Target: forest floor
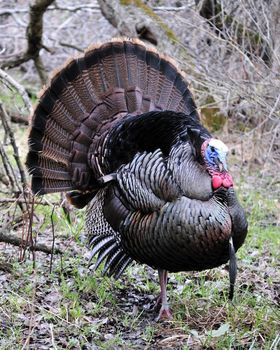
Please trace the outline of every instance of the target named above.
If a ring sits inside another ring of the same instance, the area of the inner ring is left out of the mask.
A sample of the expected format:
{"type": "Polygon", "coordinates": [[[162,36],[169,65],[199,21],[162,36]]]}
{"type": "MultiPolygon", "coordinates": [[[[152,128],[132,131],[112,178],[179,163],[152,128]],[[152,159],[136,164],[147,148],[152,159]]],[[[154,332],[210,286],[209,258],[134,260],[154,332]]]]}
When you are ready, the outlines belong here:
{"type": "MultiPolygon", "coordinates": [[[[245,244],[238,252],[238,274],[234,302],[228,302],[228,289],[229,285],[227,266],[198,273],[178,273],[169,275],[168,292],[173,319],[160,322],[155,321],[158,310],[153,309],[159,290],[157,273],[147,266],[132,265],[118,281],[105,277],[101,277],[100,271],[93,273],[87,266],[88,253],[83,227],[85,211],[71,211],[71,226],[60,207],[36,205],[33,230],[37,243],[43,243],[51,247],[53,243],[53,226],[55,237],[54,245],[61,250],[62,254],[47,255],[41,252],[33,253],[27,250],[24,259],[20,262],[24,249],[0,242],[0,349],[141,349],[268,349],[275,350],[280,347],[280,216],[280,204],[275,191],[264,191],[271,179],[266,178],[259,181],[257,168],[254,174],[249,176],[248,168],[238,171],[236,186],[239,198],[248,215],[249,231],[245,244]]],[[[12,202],[9,207],[1,206],[1,217],[16,206],[12,202]]],[[[13,233],[21,236],[24,227],[19,224],[13,233]]],[[[233,171],[237,163],[233,160],[233,171]]],[[[51,199],[59,200],[58,196],[51,199]]]]}

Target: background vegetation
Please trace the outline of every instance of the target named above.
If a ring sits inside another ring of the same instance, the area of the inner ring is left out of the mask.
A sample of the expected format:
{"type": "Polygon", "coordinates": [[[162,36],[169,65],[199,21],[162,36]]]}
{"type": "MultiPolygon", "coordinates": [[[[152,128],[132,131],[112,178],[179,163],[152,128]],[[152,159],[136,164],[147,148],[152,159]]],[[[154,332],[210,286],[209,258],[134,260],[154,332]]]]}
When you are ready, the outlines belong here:
{"type": "Polygon", "coordinates": [[[0,124],[0,349],[267,349],[278,349],[280,342],[280,249],[280,120],[280,6],[278,0],[186,0],[182,1],[162,0],[118,0],[78,1],[54,0],[14,1],[2,0],[0,4],[0,124]],[[84,212],[71,209],[60,195],[32,198],[29,189],[29,181],[24,165],[27,148],[28,119],[37,100],[38,92],[56,67],[62,65],[69,56],[82,52],[91,43],[108,40],[119,35],[139,38],[173,57],[185,72],[201,114],[202,121],[216,135],[228,144],[230,151],[230,168],[240,200],[246,209],[250,225],[248,239],[238,253],[239,269],[236,294],[233,304],[227,301],[228,277],[227,266],[200,273],[185,273],[171,274],[168,285],[174,320],[156,323],[153,307],[159,289],[156,272],[146,266],[132,266],[119,282],[103,277],[88,270],[86,240],[83,230],[84,212]]]}

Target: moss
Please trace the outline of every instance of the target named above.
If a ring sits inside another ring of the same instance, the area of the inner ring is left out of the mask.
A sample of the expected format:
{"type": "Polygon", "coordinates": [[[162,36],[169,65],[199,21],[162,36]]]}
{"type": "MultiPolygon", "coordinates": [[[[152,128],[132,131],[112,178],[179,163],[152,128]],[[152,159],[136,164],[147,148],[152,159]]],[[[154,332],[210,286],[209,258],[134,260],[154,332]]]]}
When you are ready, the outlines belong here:
{"type": "Polygon", "coordinates": [[[201,108],[201,115],[202,121],[205,126],[212,131],[217,131],[221,129],[222,129],[226,122],[227,118],[226,116],[222,114],[219,108],[214,106],[215,101],[213,97],[209,96],[206,102],[207,106],[208,105],[212,104],[213,106],[211,107],[205,107],[201,108]]]}
{"type": "Polygon", "coordinates": [[[120,4],[124,6],[134,5],[144,11],[150,18],[154,19],[165,33],[167,37],[171,40],[172,43],[175,43],[177,40],[175,33],[168,26],[149,6],[145,4],[140,0],[120,0],[120,4]]]}

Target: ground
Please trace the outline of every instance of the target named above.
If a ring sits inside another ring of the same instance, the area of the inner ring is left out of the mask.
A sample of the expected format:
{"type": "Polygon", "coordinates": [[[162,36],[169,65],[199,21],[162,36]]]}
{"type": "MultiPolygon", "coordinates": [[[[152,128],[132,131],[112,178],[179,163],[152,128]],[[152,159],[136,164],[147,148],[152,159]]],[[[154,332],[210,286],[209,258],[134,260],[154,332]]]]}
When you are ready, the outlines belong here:
{"type": "MultiPolygon", "coordinates": [[[[87,257],[86,238],[83,232],[83,222],[85,213],[81,211],[72,212],[72,226],[68,223],[61,208],[56,208],[53,217],[55,232],[55,246],[62,250],[64,254],[51,256],[37,251],[35,255],[26,250],[23,262],[17,262],[24,250],[0,243],[1,261],[6,262],[6,271],[0,271],[0,349],[172,349],[276,349],[280,342],[280,300],[279,203],[276,197],[263,195],[256,190],[248,189],[244,183],[238,183],[239,197],[246,209],[249,220],[249,235],[244,245],[238,252],[238,275],[233,303],[228,301],[228,272],[226,266],[198,273],[184,273],[170,274],[168,284],[168,293],[174,320],[169,321],[155,322],[158,310],[153,309],[159,290],[159,286],[156,272],[146,266],[134,265],[117,281],[100,275],[99,271],[94,273],[87,267],[87,257]]],[[[37,241],[52,246],[51,206],[36,206],[36,216],[35,220],[37,241]]]]}

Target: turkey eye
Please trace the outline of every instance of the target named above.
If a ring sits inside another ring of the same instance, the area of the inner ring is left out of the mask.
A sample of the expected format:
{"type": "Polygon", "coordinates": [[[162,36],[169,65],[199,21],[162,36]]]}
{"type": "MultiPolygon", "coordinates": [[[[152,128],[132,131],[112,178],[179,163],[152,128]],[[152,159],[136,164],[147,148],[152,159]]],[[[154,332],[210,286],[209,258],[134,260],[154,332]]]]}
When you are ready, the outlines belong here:
{"type": "Polygon", "coordinates": [[[214,152],[215,150],[216,149],[212,146],[210,146],[211,151],[214,152]]]}

